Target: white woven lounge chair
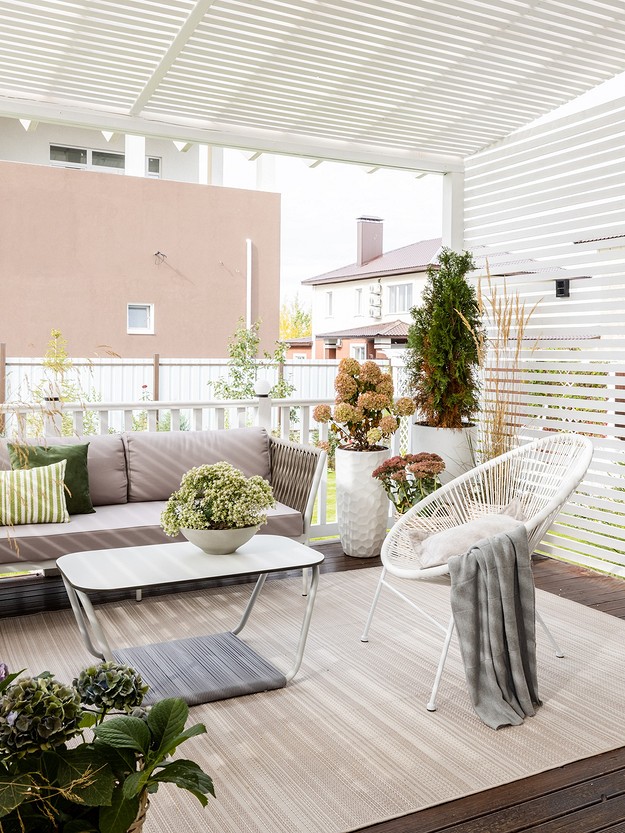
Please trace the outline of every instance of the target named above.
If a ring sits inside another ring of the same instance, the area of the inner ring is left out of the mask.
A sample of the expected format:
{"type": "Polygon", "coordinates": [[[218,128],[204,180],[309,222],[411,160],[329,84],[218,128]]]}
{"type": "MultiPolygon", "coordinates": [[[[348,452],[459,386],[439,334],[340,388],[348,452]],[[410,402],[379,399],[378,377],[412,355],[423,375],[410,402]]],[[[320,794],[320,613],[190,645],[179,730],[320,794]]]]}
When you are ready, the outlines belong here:
{"type": "MultiPolygon", "coordinates": [[[[428,710],[436,711],[436,696],[454,629],[453,615],[447,625],[437,621],[389,582],[388,577],[411,580],[425,580],[450,573],[447,565],[423,568],[407,533],[413,528],[435,533],[462,524],[486,514],[498,513],[513,501],[520,506],[522,519],[527,531],[530,554],[534,550],[555,518],[583,478],[591,461],[593,450],[591,441],[587,437],[566,433],[553,433],[504,454],[477,467],[446,484],[414,506],[393,525],[383,544],[381,554],[383,569],[372,603],[361,641],[367,642],[369,631],[382,588],[386,587],[404,600],[437,626],[446,635],[430,699],[427,705],[428,710]]],[[[559,658],[563,654],[537,611],[536,616],[559,658]]]]}

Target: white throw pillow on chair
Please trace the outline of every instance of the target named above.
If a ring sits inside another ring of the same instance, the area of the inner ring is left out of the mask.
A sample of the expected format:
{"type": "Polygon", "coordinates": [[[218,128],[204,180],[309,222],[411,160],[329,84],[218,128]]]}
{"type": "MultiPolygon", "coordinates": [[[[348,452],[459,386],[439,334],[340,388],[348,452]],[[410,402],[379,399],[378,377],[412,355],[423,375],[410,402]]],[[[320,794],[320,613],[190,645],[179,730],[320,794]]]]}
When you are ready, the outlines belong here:
{"type": "Polygon", "coordinates": [[[507,514],[487,514],[463,524],[433,534],[429,531],[414,529],[408,532],[413,547],[420,560],[421,568],[428,568],[446,564],[451,556],[466,554],[474,545],[499,533],[509,531],[521,524],[520,520],[507,514]]]}

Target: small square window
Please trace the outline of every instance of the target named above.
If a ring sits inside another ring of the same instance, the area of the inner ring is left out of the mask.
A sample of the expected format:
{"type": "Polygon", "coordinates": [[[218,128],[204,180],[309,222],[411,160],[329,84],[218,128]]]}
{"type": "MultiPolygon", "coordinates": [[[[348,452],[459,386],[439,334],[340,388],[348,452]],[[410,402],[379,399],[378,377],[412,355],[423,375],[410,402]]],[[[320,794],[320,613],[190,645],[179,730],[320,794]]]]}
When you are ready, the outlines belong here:
{"type": "Polygon", "coordinates": [[[350,349],[351,357],[361,362],[365,361],[366,357],[366,344],[352,344],[350,349]]]}
{"type": "Polygon", "coordinates": [[[390,286],[388,290],[389,309],[389,313],[401,313],[408,312],[412,304],[412,284],[399,284],[390,286]]]}
{"type": "Polygon", "coordinates": [[[146,176],[153,178],[160,178],[161,172],[161,159],[157,157],[146,157],[146,176]]]}
{"type": "Polygon", "coordinates": [[[127,332],[130,334],[154,334],[154,304],[127,304],[127,332]]]}

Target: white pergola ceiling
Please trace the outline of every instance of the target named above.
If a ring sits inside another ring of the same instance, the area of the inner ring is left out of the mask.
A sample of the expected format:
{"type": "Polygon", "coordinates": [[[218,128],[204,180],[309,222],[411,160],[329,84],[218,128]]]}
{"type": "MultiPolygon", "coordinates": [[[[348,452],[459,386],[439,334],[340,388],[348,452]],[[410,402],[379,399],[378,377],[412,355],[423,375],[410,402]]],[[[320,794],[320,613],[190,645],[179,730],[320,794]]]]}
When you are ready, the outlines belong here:
{"type": "Polygon", "coordinates": [[[625,69],[625,0],[276,0],[15,0],[0,0],[0,114],[240,147],[433,170],[460,170],[463,158],[625,69]]]}

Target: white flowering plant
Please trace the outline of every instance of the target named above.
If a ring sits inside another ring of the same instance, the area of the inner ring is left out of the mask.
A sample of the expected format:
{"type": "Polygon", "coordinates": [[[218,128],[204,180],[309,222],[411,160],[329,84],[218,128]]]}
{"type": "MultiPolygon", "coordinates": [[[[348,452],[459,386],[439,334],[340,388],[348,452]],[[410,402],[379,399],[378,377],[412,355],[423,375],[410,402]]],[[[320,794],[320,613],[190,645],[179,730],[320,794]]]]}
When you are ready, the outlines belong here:
{"type": "Polygon", "coordinates": [[[335,384],[336,395],[334,412],[326,403],[316,406],[313,412],[314,420],[321,423],[330,423],[330,429],[337,439],[339,447],[359,451],[381,450],[384,446],[379,444],[393,435],[399,426],[401,417],[413,415],[415,408],[414,402],[408,396],[394,400],[394,385],[390,372],[382,371],[374,361],[366,361],[361,364],[354,358],[345,358],[340,361],[335,384]]]}
{"type": "Polygon", "coordinates": [[[247,478],[242,471],[224,461],[213,464],[202,465],[191,469],[183,475],[179,489],[171,495],[161,516],[161,525],[167,536],[175,536],[183,529],[203,530],[208,529],[229,529],[256,526],[266,523],[268,509],[276,505],[270,483],[258,475],[247,478]]]}

